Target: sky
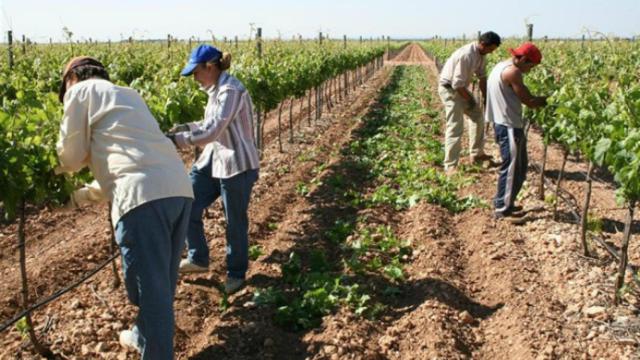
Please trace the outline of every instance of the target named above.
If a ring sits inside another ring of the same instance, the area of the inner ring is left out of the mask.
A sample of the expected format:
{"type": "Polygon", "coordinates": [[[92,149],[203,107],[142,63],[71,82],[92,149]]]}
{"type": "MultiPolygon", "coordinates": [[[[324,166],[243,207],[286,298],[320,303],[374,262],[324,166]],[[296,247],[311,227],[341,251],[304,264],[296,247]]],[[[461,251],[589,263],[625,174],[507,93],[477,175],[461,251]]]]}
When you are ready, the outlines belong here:
{"type": "Polygon", "coordinates": [[[299,34],[306,38],[317,37],[319,30],[333,38],[341,38],[344,34],[351,38],[390,36],[394,38],[427,38],[436,35],[447,37],[460,37],[464,34],[469,38],[481,31],[492,30],[503,36],[522,36],[525,32],[525,23],[534,23],[534,36],[571,37],[600,33],[625,37],[640,36],[640,0],[540,0],[528,1],[506,0],[327,0],[318,1],[268,0],[202,1],[130,0],[88,1],[0,0],[0,25],[4,35],[0,38],[6,40],[6,30],[13,30],[15,39],[24,35],[37,42],[60,41],[64,39],[62,28],[66,26],[73,33],[73,40],[119,40],[132,36],[136,39],[166,39],[168,33],[182,40],[191,37],[207,39],[214,34],[217,38],[238,36],[245,39],[253,27],[262,27],[264,37],[289,39],[299,34]]]}

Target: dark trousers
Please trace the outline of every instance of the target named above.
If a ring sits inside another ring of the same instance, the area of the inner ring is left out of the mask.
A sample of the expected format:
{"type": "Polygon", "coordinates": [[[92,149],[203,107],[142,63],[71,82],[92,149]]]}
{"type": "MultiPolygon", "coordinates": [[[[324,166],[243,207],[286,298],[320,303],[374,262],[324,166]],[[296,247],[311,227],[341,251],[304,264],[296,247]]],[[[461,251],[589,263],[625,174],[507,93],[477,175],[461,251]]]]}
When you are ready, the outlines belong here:
{"type": "Polygon", "coordinates": [[[497,193],[494,199],[494,203],[495,211],[503,213],[509,210],[514,204],[516,198],[526,178],[528,163],[525,134],[523,129],[517,128],[513,128],[495,123],[495,131],[496,141],[500,150],[502,161],[499,173],[497,189],[497,193]]]}

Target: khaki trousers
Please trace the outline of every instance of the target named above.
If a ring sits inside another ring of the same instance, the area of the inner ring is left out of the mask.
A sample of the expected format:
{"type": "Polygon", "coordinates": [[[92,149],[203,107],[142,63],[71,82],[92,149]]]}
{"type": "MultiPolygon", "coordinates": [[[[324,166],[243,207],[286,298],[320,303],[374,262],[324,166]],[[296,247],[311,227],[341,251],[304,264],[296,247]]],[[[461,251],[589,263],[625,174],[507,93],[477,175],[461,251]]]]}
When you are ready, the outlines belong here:
{"type": "Polygon", "coordinates": [[[455,90],[439,85],[438,91],[445,108],[446,116],[445,149],[445,157],[444,164],[445,170],[451,167],[457,166],[461,149],[461,142],[463,131],[464,114],[469,118],[468,124],[470,153],[471,157],[483,154],[484,140],[484,117],[478,105],[471,109],[467,109],[467,102],[455,90]]]}

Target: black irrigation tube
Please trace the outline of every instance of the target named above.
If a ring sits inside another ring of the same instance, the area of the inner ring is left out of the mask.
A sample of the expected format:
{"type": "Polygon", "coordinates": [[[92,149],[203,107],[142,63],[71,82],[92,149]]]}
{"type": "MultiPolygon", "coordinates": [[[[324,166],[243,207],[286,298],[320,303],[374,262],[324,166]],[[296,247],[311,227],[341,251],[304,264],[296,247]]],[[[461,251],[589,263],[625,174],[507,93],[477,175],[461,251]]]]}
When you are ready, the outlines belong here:
{"type": "Polygon", "coordinates": [[[0,332],[5,330],[17,322],[23,317],[28,314],[48,304],[84,283],[117,258],[120,254],[119,250],[97,267],[79,279],[48,297],[39,301],[28,308],[22,311],[9,320],[0,325],[0,332]]]}
{"type": "MultiPolygon", "coordinates": [[[[563,196],[558,197],[565,202],[565,204],[570,206],[570,211],[573,216],[576,223],[580,223],[581,217],[575,209],[575,208],[579,208],[573,195],[569,193],[565,190],[561,188],[561,192],[565,193],[571,196],[573,201],[569,200],[563,196]]],[[[605,250],[614,258],[619,262],[620,260],[620,256],[616,250],[604,241],[604,239],[598,236],[592,235],[591,234],[590,239],[594,240],[598,244],[605,250]]],[[[636,285],[640,287],[640,280],[635,274],[635,270],[640,267],[628,263],[627,268],[633,274],[632,279],[633,278],[636,285]]],[[[536,171],[540,172],[541,168],[538,164],[532,164],[536,171]]],[[[553,182],[545,177],[544,176],[545,183],[551,183],[553,186],[553,182]]]]}

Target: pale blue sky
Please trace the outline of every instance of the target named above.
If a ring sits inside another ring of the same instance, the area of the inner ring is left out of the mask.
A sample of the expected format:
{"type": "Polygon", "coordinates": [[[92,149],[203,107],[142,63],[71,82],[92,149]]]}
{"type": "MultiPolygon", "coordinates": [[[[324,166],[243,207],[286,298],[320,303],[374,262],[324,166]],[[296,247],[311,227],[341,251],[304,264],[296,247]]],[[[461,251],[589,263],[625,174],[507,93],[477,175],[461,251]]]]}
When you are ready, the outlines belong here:
{"type": "Polygon", "coordinates": [[[0,0],[2,31],[12,28],[17,37],[24,34],[38,42],[47,42],[50,36],[55,40],[62,39],[62,27],[66,26],[75,33],[74,39],[111,39],[115,40],[132,35],[137,38],[166,38],[167,32],[184,39],[192,35],[202,38],[210,38],[210,30],[218,37],[239,35],[244,38],[248,35],[251,23],[262,26],[265,36],[289,38],[300,33],[305,37],[317,36],[319,29],[335,38],[346,34],[351,37],[388,35],[395,37],[426,38],[436,34],[446,36],[473,36],[479,30],[493,30],[504,36],[523,35],[525,19],[535,24],[535,36],[579,37],[585,29],[623,36],[640,36],[640,0],[541,0],[524,2],[513,0],[335,0],[309,1],[277,0],[224,0],[212,1],[120,0],[88,1],[0,0]]]}

